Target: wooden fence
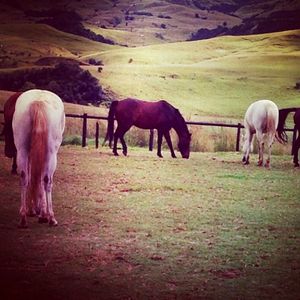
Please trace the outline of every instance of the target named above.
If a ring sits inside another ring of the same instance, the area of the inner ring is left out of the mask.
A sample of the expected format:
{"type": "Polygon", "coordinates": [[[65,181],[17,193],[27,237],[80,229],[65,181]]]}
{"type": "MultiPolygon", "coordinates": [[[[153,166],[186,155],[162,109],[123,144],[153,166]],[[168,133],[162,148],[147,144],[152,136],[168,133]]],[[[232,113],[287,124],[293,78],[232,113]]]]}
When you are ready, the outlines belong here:
{"type": "MultiPolygon", "coordinates": [[[[198,126],[222,127],[232,128],[236,129],[236,143],[235,150],[238,151],[240,150],[240,143],[241,129],[245,127],[241,123],[235,124],[222,123],[210,122],[199,122],[187,121],[186,123],[187,125],[198,126]]],[[[101,120],[108,120],[108,117],[98,116],[94,116],[85,113],[81,115],[75,114],[66,114],[66,118],[78,118],[82,119],[82,147],[86,147],[87,143],[87,127],[88,119],[101,120]]],[[[98,148],[99,146],[99,139],[100,135],[99,130],[99,124],[97,121],[95,131],[95,147],[98,148]]],[[[152,151],[153,149],[154,134],[154,130],[150,130],[149,139],[149,150],[152,151]]],[[[293,143],[296,137],[296,133],[294,129],[287,128],[284,130],[288,131],[293,132],[293,143]]],[[[0,113],[4,113],[1,110],[0,113]]]]}

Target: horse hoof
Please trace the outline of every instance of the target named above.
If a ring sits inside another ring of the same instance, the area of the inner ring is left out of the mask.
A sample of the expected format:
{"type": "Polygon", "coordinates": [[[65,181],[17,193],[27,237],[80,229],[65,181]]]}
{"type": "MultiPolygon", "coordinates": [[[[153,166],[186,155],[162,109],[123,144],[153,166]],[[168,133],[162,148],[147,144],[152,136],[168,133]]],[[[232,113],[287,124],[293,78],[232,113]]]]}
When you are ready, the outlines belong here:
{"type": "Polygon", "coordinates": [[[245,165],[249,165],[249,161],[246,161],[246,160],[242,162],[244,166],[245,165]]]}
{"type": "Polygon", "coordinates": [[[258,161],[257,166],[262,166],[263,164],[263,162],[262,161],[258,161]]]}
{"type": "Polygon", "coordinates": [[[294,163],[294,167],[299,167],[300,166],[299,163],[294,163]]]}
{"type": "Polygon", "coordinates": [[[48,218],[46,217],[39,217],[38,219],[38,223],[43,224],[44,223],[48,223],[48,218]]]}
{"type": "Polygon", "coordinates": [[[123,155],[126,156],[127,156],[127,152],[123,152],[123,155]]]}
{"type": "Polygon", "coordinates": [[[54,227],[58,225],[58,223],[54,218],[49,221],[49,226],[54,227]]]}
{"type": "Polygon", "coordinates": [[[115,156],[119,156],[120,155],[116,152],[113,152],[114,157],[115,156]]]}
{"type": "Polygon", "coordinates": [[[17,170],[13,170],[12,168],[11,173],[13,175],[18,175],[17,170]]]}

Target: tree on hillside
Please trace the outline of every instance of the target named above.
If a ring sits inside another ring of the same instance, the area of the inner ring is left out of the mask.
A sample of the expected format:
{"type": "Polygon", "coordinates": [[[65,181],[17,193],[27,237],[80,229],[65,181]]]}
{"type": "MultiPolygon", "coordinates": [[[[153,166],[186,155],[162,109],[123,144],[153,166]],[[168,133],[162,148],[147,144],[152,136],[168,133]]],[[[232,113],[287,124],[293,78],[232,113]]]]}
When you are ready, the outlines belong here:
{"type": "Polygon", "coordinates": [[[13,72],[4,72],[0,74],[0,89],[16,91],[25,91],[29,89],[36,88],[50,90],[58,95],[66,102],[70,102],[80,104],[86,104],[90,103],[98,106],[102,101],[102,97],[103,93],[97,79],[91,75],[89,71],[81,69],[79,65],[75,63],[65,62],[61,62],[53,68],[48,68],[24,70],[20,70],[13,72]]]}

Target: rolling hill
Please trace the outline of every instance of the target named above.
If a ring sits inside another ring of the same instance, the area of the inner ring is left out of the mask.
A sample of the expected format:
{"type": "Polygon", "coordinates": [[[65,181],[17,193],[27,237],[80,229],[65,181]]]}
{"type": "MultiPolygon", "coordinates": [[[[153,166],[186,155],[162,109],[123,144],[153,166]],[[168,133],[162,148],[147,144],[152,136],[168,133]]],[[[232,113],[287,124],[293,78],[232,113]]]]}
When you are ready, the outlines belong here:
{"type": "Polygon", "coordinates": [[[119,49],[94,55],[97,59],[101,59],[104,63],[103,71],[99,76],[93,67],[87,67],[100,81],[104,86],[113,90],[122,98],[129,96],[145,99],[165,99],[182,108],[185,114],[193,116],[202,115],[241,117],[249,103],[257,99],[267,98],[276,101],[280,107],[299,106],[299,90],[295,90],[295,84],[300,78],[299,64],[300,60],[300,30],[268,34],[234,37],[228,36],[202,41],[174,43],[135,48],[119,49]]]}
{"type": "Polygon", "coordinates": [[[250,18],[267,20],[269,15],[289,9],[298,10],[298,1],[264,1],[259,3],[253,0],[241,5],[241,1],[208,1],[203,8],[204,1],[140,1],[128,6],[128,1],[81,1],[62,2],[54,8],[74,9],[82,16],[85,27],[117,42],[120,45],[109,45],[90,40],[81,36],[63,32],[45,24],[36,23],[37,19],[26,16],[26,10],[39,9],[49,9],[54,7],[50,1],[42,2],[30,1],[26,2],[12,1],[13,6],[6,5],[1,12],[0,35],[1,41],[0,54],[1,72],[12,71],[17,68],[32,68],[42,57],[64,57],[87,63],[92,58],[103,62],[102,73],[97,66],[89,65],[83,67],[91,72],[105,89],[112,92],[119,99],[130,96],[150,100],[165,99],[179,107],[188,118],[201,118],[205,116],[218,117],[241,118],[248,104],[257,99],[267,98],[276,101],[280,107],[299,106],[299,90],[295,89],[296,83],[300,81],[299,63],[300,59],[300,30],[293,30],[262,34],[235,36],[222,36],[206,40],[186,42],[186,38],[201,25],[206,28],[213,28],[225,22],[228,28],[232,28],[250,18]],[[8,11],[12,12],[12,19],[7,18],[8,11]],[[123,43],[133,47],[120,47],[123,43]],[[135,17],[126,21],[126,17],[135,17]]]}

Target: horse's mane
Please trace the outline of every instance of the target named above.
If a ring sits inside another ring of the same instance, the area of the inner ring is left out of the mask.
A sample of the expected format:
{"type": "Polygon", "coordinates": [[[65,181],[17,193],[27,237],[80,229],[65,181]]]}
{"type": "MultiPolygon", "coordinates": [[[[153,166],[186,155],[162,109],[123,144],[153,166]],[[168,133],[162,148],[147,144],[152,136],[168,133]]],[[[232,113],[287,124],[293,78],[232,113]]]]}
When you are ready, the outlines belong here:
{"type": "Polygon", "coordinates": [[[42,171],[45,164],[47,152],[48,144],[48,134],[47,117],[45,108],[45,103],[41,101],[36,101],[31,104],[30,109],[30,115],[32,120],[31,137],[30,145],[29,160],[31,172],[31,194],[33,199],[38,199],[38,188],[41,182],[42,171]]]}
{"type": "Polygon", "coordinates": [[[285,143],[289,140],[288,139],[285,129],[285,122],[287,117],[289,113],[297,111],[299,108],[286,108],[284,109],[280,109],[279,112],[279,119],[277,129],[277,137],[276,135],[277,140],[281,143],[285,143]]]}

